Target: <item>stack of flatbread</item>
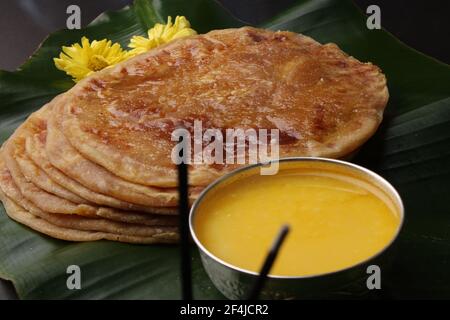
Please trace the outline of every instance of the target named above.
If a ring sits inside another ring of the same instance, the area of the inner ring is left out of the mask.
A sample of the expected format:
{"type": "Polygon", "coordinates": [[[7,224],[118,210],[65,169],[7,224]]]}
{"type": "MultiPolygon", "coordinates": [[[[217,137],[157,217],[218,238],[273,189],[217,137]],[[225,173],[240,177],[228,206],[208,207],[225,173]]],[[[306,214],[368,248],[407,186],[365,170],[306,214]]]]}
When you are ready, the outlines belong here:
{"type": "MultiPolygon", "coordinates": [[[[349,57],[333,44],[322,45],[307,37],[289,32],[276,32],[247,28],[212,31],[207,34],[180,39],[110,68],[100,71],[76,84],[72,89],[57,97],[30,116],[2,146],[0,162],[0,196],[10,217],[36,230],[56,238],[77,241],[104,239],[135,243],[169,243],[177,240],[177,172],[171,156],[175,143],[171,137],[173,130],[182,127],[191,130],[195,120],[201,121],[203,129],[216,128],[222,131],[228,128],[279,129],[280,156],[315,156],[342,157],[354,151],[374,133],[380,122],[388,97],[385,78],[376,66],[349,57]]],[[[190,195],[192,202],[207,184],[240,165],[227,163],[197,163],[189,167],[190,195]]]]}
{"type": "Polygon", "coordinates": [[[100,166],[84,158],[70,143],[61,130],[61,115],[56,111],[63,106],[64,96],[59,96],[27,119],[4,145],[2,149],[0,164],[0,174],[1,198],[10,217],[37,230],[57,238],[68,240],[81,241],[104,239],[139,243],[172,242],[177,239],[176,198],[176,189],[170,188],[166,189],[148,187],[131,183],[112,174],[100,166]]]}

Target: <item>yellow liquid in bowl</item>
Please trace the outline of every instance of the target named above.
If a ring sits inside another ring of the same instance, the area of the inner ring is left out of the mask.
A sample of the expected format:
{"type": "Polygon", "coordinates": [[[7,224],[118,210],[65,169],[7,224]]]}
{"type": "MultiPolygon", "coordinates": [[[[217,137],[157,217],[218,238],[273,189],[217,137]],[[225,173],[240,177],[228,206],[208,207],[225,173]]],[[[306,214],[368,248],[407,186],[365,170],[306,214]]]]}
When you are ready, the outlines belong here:
{"type": "Polygon", "coordinates": [[[220,259],[234,266],[255,272],[259,271],[266,255],[280,227],[286,223],[290,225],[290,232],[270,273],[274,275],[287,276],[302,276],[322,274],[347,268],[371,257],[383,249],[394,237],[399,227],[400,218],[390,199],[380,190],[366,182],[340,173],[286,170],[273,176],[253,175],[233,182],[208,193],[199,206],[195,217],[194,226],[198,239],[208,251],[220,259]]]}

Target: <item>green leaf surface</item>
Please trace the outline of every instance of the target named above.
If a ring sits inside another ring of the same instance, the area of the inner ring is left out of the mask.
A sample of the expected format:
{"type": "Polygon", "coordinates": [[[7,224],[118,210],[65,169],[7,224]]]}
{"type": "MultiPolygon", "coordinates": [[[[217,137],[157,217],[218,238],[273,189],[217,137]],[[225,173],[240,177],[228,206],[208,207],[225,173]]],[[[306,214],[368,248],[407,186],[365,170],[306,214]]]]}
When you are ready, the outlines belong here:
{"type": "MultiPolygon", "coordinates": [[[[382,276],[383,289],[379,296],[394,298],[448,298],[450,294],[450,209],[447,199],[450,175],[450,67],[407,47],[384,30],[367,30],[363,13],[349,0],[300,0],[293,6],[259,27],[304,33],[323,43],[334,42],[348,53],[363,61],[370,61],[379,66],[387,76],[390,98],[384,121],[377,133],[361,150],[353,161],[384,175],[399,191],[406,205],[406,222],[399,239],[399,248],[392,273],[382,276]]],[[[133,245],[103,241],[87,243],[74,243],[56,240],[40,234],[10,220],[1,207],[0,212],[0,277],[13,281],[20,298],[31,299],[43,298],[54,299],[178,299],[180,295],[180,282],[178,248],[174,246],[155,246],[133,245]],[[68,290],[66,286],[66,268],[73,264],[80,265],[82,272],[82,290],[68,290]]],[[[0,141],[4,141],[28,115],[58,94],[74,85],[69,77],[55,68],[51,59],[59,54],[61,46],[78,42],[83,35],[91,39],[108,38],[125,46],[133,34],[144,34],[154,23],[166,21],[168,15],[185,15],[200,33],[219,28],[238,27],[245,24],[213,0],[137,0],[134,5],[117,12],[104,13],[85,29],[72,31],[63,30],[50,35],[33,56],[16,72],[0,71],[0,141]]],[[[223,299],[222,295],[215,289],[202,268],[197,251],[193,247],[193,274],[194,294],[196,299],[223,299]]],[[[350,289],[333,297],[357,297],[350,289]]]]}

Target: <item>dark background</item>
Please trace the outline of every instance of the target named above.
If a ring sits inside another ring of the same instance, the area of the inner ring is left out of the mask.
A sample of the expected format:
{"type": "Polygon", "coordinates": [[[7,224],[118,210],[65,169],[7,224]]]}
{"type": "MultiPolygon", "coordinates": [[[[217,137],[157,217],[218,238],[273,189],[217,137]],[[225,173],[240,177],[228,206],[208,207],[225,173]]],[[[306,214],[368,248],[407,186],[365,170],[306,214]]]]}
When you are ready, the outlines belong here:
{"type": "MultiPolygon", "coordinates": [[[[104,11],[118,9],[132,2],[132,0],[0,0],[0,69],[12,71],[22,64],[33,52],[48,34],[56,30],[65,28],[67,15],[65,10],[69,4],[76,4],[80,6],[82,15],[82,26],[87,25],[91,20],[104,11]]],[[[450,63],[450,0],[425,0],[421,1],[401,0],[354,0],[364,13],[368,5],[375,4],[380,6],[382,27],[410,46],[444,62],[450,63]]],[[[237,17],[250,23],[257,23],[261,22],[293,4],[297,0],[218,0],[237,17]]],[[[15,297],[14,291],[10,283],[5,281],[0,281],[0,299],[11,299],[15,297]]]]}
{"type": "MultiPolygon", "coordinates": [[[[105,10],[118,9],[132,2],[132,0],[0,0],[0,69],[13,70],[23,63],[33,52],[46,35],[56,30],[64,28],[67,16],[65,12],[68,5],[75,4],[80,6],[82,13],[82,24],[86,25],[94,18],[105,10]]],[[[364,12],[368,5],[375,4],[380,5],[382,26],[408,45],[422,52],[432,56],[446,63],[450,63],[450,13],[450,0],[425,0],[421,1],[401,0],[353,0],[364,12]]],[[[218,0],[234,14],[243,20],[252,23],[257,23],[261,22],[293,4],[297,0],[218,0]]]]}

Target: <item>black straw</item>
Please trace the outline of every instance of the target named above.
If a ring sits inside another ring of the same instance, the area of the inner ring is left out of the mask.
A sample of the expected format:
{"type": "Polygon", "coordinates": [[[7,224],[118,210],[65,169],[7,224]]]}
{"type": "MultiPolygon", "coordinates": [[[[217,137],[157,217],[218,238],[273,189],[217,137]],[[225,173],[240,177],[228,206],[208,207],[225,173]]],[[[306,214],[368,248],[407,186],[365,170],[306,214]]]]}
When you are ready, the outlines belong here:
{"type": "Polygon", "coordinates": [[[178,180],[179,202],[179,230],[180,234],[181,266],[182,294],[182,300],[192,300],[192,291],[191,268],[190,240],[189,233],[189,211],[188,188],[188,178],[187,165],[182,161],[178,166],[178,180]]]}
{"type": "Polygon", "coordinates": [[[273,243],[273,244],[265,260],[258,276],[248,298],[250,300],[254,300],[258,299],[260,292],[263,287],[267,277],[276,259],[280,249],[289,231],[289,225],[285,225],[281,227],[281,228],[273,243]]]}

